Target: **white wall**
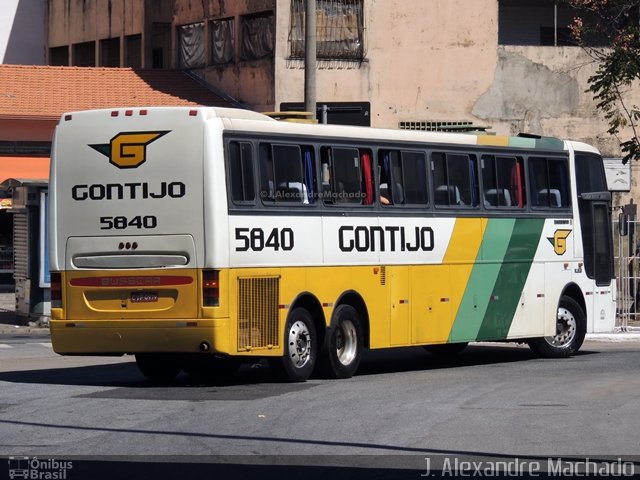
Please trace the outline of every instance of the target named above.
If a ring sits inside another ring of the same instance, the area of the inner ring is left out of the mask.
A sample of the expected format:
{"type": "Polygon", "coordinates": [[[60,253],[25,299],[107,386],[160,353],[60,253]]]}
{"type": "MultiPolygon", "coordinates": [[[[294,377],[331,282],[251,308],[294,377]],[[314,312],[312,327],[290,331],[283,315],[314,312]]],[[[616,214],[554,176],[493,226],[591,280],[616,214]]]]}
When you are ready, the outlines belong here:
{"type": "Polygon", "coordinates": [[[46,0],[0,0],[0,63],[7,64],[45,65],[45,37],[46,23],[45,18],[46,0]]]}

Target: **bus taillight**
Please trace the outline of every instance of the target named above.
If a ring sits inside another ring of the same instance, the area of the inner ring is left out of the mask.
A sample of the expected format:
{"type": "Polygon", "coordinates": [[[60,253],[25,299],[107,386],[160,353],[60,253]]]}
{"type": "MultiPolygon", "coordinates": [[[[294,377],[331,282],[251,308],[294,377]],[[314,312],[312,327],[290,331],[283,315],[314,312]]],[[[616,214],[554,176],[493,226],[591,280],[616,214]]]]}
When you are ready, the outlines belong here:
{"type": "Polygon", "coordinates": [[[203,270],[202,275],[202,286],[203,306],[219,306],[219,271],[215,270],[203,270]]]}
{"type": "Polygon", "coordinates": [[[50,277],[51,308],[62,308],[62,295],[61,274],[57,272],[51,272],[50,277]]]}

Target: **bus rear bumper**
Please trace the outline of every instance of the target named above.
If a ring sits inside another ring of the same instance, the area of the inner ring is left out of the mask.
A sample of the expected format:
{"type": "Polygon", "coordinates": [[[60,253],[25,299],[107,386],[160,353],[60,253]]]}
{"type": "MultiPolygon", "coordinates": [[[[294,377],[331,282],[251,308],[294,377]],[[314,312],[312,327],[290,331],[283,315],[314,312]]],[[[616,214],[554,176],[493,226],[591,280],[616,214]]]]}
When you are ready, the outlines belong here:
{"type": "Polygon", "coordinates": [[[54,352],[63,355],[107,355],[130,354],[149,352],[165,352],[188,353],[207,352],[234,355],[238,355],[230,345],[229,318],[222,319],[148,320],[112,320],[106,321],[86,320],[50,320],[51,338],[54,352]]]}

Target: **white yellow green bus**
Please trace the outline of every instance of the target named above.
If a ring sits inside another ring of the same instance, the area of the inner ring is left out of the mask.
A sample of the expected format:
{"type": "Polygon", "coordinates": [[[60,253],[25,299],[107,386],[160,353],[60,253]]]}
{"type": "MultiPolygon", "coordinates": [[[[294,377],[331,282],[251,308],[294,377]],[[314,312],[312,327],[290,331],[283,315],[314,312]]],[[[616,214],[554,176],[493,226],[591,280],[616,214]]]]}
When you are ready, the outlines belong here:
{"type": "Polygon", "coordinates": [[[289,381],[305,381],[316,369],[326,377],[347,378],[356,372],[364,350],[420,345],[434,352],[453,353],[476,341],[526,341],[537,354],[549,357],[569,357],[579,349],[587,332],[612,331],[615,315],[610,206],[601,155],[590,145],[546,137],[436,133],[280,122],[252,111],[207,107],[152,107],[74,112],[63,115],[55,133],[50,176],[50,259],[52,294],[51,334],[54,351],[64,355],[134,355],[143,374],[154,380],[167,380],[181,373],[226,368],[248,358],[266,358],[289,381]]]}

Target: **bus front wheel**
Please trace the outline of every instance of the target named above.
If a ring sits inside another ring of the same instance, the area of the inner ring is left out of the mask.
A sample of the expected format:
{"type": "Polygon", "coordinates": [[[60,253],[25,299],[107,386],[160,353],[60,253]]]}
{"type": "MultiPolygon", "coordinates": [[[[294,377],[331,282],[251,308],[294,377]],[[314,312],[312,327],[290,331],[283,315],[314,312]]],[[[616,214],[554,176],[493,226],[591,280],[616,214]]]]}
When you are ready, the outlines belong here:
{"type": "Polygon", "coordinates": [[[568,296],[563,296],[560,300],[558,307],[556,323],[556,333],[554,336],[532,339],[528,342],[531,349],[537,354],[542,357],[549,358],[563,358],[568,357],[576,353],[581,346],[584,340],[586,332],[586,315],[578,303],[568,296]]]}
{"type": "Polygon", "coordinates": [[[350,378],[356,372],[362,356],[363,342],[362,326],[359,315],[354,307],[345,304],[338,306],[334,314],[333,326],[328,331],[323,345],[319,362],[320,370],[323,375],[330,378],[350,378]]]}
{"type": "Polygon", "coordinates": [[[139,353],[135,355],[137,366],[144,376],[153,381],[168,381],[173,379],[181,372],[181,367],[176,358],[172,354],[149,353],[139,353]]]}
{"type": "Polygon", "coordinates": [[[293,382],[303,382],[307,380],[313,371],[316,362],[318,346],[315,328],[311,314],[306,309],[298,307],[292,310],[288,316],[284,333],[284,355],[276,359],[272,363],[279,375],[284,379],[293,382]]]}

